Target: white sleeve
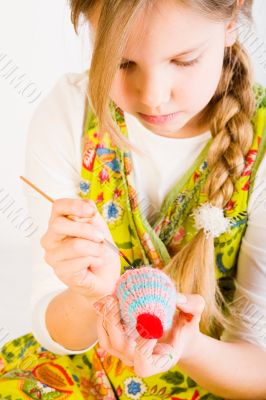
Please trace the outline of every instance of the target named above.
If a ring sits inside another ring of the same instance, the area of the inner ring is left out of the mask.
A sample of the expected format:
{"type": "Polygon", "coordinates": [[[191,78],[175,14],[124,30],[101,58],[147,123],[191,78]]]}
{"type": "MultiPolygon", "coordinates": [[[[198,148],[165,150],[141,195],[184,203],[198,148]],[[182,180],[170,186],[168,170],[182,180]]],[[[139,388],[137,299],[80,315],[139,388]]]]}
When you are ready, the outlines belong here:
{"type": "MultiPolygon", "coordinates": [[[[85,104],[86,73],[69,73],[62,76],[48,94],[39,104],[34,112],[29,126],[26,146],[25,169],[25,177],[47,194],[54,199],[67,197],[72,198],[80,198],[78,194],[81,165],[81,141],[85,104]]],[[[56,295],[66,290],[67,286],[58,279],[51,266],[44,261],[44,251],[40,244],[40,240],[47,229],[52,207],[51,203],[23,182],[23,192],[26,198],[29,214],[38,227],[30,238],[31,251],[33,267],[31,299],[32,332],[38,342],[49,351],[62,355],[83,353],[95,345],[95,343],[87,349],[78,351],[67,349],[52,339],[46,327],[45,315],[48,304],[56,295]]]]}
{"type": "Polygon", "coordinates": [[[239,317],[230,321],[230,327],[223,334],[221,339],[226,341],[243,340],[253,343],[266,351],[266,249],[265,245],[266,231],[266,156],[262,160],[257,172],[252,193],[251,193],[248,206],[248,223],[245,234],[242,239],[238,260],[236,282],[236,290],[233,304],[235,304],[239,317]]]}

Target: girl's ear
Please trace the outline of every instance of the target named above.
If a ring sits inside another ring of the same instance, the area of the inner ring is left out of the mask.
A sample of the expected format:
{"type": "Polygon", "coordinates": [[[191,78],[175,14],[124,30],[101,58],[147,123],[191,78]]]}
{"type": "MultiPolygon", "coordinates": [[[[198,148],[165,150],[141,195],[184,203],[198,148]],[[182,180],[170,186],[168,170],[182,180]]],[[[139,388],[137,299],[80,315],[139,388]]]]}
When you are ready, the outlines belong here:
{"type": "Polygon", "coordinates": [[[229,47],[233,45],[236,41],[238,36],[238,30],[236,25],[237,21],[234,19],[226,25],[225,38],[225,47],[229,47]]]}
{"type": "MultiPolygon", "coordinates": [[[[227,24],[226,29],[225,46],[227,47],[232,46],[235,42],[238,36],[238,30],[236,26],[237,20],[238,19],[233,19],[232,21],[227,24]]],[[[238,8],[241,8],[243,5],[245,1],[246,0],[237,0],[237,4],[238,8]]]]}

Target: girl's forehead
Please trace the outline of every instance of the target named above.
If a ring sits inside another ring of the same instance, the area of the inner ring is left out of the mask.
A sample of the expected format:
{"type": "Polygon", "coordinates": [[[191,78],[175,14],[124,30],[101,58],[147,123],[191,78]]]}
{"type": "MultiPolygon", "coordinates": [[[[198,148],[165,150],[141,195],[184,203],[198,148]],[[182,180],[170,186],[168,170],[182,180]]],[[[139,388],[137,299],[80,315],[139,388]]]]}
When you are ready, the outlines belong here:
{"type": "Polygon", "coordinates": [[[216,40],[223,37],[224,33],[225,24],[216,22],[191,9],[179,5],[178,2],[168,1],[163,1],[158,4],[144,13],[133,23],[124,53],[126,59],[133,59],[138,56],[147,56],[147,51],[151,51],[148,57],[152,57],[152,52],[156,53],[161,52],[163,57],[168,55],[170,48],[178,55],[188,50],[199,50],[206,44],[212,40],[216,40]]]}
{"type": "MultiPolygon", "coordinates": [[[[217,24],[217,22],[205,16],[193,7],[190,7],[176,0],[167,0],[161,1],[157,0],[152,2],[147,1],[142,10],[139,10],[135,23],[133,21],[131,29],[133,35],[140,34],[138,35],[149,34],[162,30],[173,30],[174,32],[193,31],[198,27],[208,29],[208,26],[217,24]],[[191,25],[192,21],[194,25],[191,25]]],[[[94,9],[93,13],[90,17],[90,21],[94,28],[96,28],[101,11],[102,5],[101,7],[102,2],[99,2],[99,5],[94,9]]]]}
{"type": "MultiPolygon", "coordinates": [[[[217,22],[212,20],[193,8],[182,5],[176,1],[167,0],[160,2],[156,2],[153,7],[148,8],[147,10],[143,10],[132,27],[132,32],[149,35],[149,36],[161,34],[165,32],[170,35],[180,35],[185,33],[188,36],[192,35],[195,36],[200,32],[197,31],[208,31],[210,27],[217,25],[217,22]]],[[[172,36],[172,40],[176,37],[172,36]]],[[[184,36],[182,40],[186,40],[184,36]]]]}
{"type": "MultiPolygon", "coordinates": [[[[187,50],[194,49],[201,49],[205,43],[220,38],[224,33],[225,23],[215,21],[202,14],[198,11],[175,0],[165,0],[163,1],[156,1],[152,3],[147,2],[148,6],[140,11],[136,19],[132,23],[126,45],[123,54],[124,58],[130,60],[138,61],[138,59],[148,59],[157,58],[160,51],[160,58],[168,57],[170,55],[179,54],[187,50]]],[[[100,13],[100,8],[98,8],[98,15],[95,14],[93,19],[94,29],[97,29],[97,18],[100,13]]]]}

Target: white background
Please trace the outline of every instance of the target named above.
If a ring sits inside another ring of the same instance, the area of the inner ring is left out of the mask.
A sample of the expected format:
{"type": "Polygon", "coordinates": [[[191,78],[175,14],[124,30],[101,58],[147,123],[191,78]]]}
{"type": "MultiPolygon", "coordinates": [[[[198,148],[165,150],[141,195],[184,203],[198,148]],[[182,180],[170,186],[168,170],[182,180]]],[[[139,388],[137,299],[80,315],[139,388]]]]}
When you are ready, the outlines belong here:
{"type": "MultiPolygon", "coordinates": [[[[15,227],[15,223],[8,216],[8,212],[1,208],[1,199],[6,195],[6,204],[13,203],[13,210],[22,209],[21,214],[29,217],[22,191],[22,181],[18,178],[24,172],[24,157],[27,132],[28,125],[35,108],[49,91],[59,77],[66,72],[80,72],[88,68],[90,57],[88,30],[84,26],[80,31],[80,35],[76,36],[70,20],[70,15],[67,0],[1,0],[0,5],[0,107],[1,112],[0,125],[1,138],[0,155],[0,334],[0,347],[7,341],[30,331],[29,312],[29,299],[31,264],[29,240],[27,237],[26,224],[22,225],[20,229],[15,227]],[[31,86],[23,95],[11,84],[9,79],[3,77],[4,73],[16,66],[15,76],[25,75],[25,80],[31,82],[31,86]],[[2,70],[9,60],[11,67],[2,70]],[[34,90],[36,94],[30,95],[34,90]]],[[[255,0],[254,13],[255,25],[251,34],[242,29],[240,36],[252,58],[256,81],[266,86],[266,0],[255,0]]]]}

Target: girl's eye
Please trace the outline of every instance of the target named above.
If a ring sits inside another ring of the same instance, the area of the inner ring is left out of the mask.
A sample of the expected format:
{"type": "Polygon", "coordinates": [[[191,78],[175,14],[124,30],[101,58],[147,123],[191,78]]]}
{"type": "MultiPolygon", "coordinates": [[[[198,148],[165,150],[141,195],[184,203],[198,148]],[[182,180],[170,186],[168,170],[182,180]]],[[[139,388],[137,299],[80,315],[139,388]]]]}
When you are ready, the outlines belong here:
{"type": "Polygon", "coordinates": [[[175,61],[174,62],[177,66],[184,67],[188,67],[198,63],[199,59],[195,59],[190,61],[185,62],[181,62],[175,61]]]}
{"type": "Polygon", "coordinates": [[[124,63],[123,63],[119,65],[119,69],[128,69],[132,63],[129,61],[124,63]]]}
{"type": "MultiPolygon", "coordinates": [[[[188,67],[193,65],[197,63],[198,63],[199,59],[195,59],[190,61],[185,62],[181,62],[177,61],[174,60],[174,62],[177,66],[184,67],[188,67]]],[[[123,63],[119,65],[119,69],[128,69],[134,64],[130,61],[123,63]]]]}

